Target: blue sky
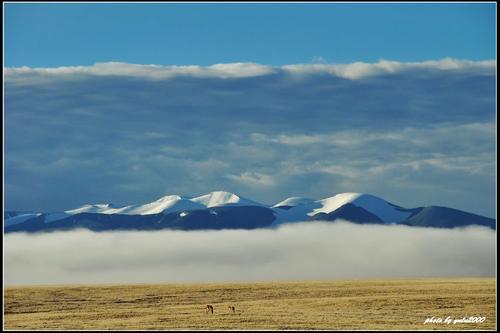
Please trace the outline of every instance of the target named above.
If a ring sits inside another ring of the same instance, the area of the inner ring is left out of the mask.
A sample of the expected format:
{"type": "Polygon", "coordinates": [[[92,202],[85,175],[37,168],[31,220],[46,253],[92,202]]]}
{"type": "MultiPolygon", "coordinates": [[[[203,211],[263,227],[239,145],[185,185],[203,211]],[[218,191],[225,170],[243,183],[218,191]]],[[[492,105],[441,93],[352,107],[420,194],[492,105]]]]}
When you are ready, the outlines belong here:
{"type": "Polygon", "coordinates": [[[114,61],[144,64],[177,65],[204,65],[233,62],[255,62],[270,65],[281,65],[295,63],[308,63],[319,60],[334,63],[347,63],[357,61],[373,62],[382,59],[405,61],[417,61],[450,57],[473,60],[495,59],[495,3],[415,4],[298,4],[294,3],[282,4],[115,4],[32,4],[7,3],[5,7],[5,66],[49,67],[72,65],[90,65],[97,62],[114,61]]]}
{"type": "Polygon", "coordinates": [[[271,205],[293,195],[320,199],[344,192],[370,193],[407,208],[431,205],[447,206],[491,217],[496,215],[496,35],[495,4],[103,4],[5,4],[4,171],[5,207],[12,210],[59,211],[87,204],[109,202],[119,205],[150,202],[168,194],[196,196],[217,190],[229,191],[271,205]]]}

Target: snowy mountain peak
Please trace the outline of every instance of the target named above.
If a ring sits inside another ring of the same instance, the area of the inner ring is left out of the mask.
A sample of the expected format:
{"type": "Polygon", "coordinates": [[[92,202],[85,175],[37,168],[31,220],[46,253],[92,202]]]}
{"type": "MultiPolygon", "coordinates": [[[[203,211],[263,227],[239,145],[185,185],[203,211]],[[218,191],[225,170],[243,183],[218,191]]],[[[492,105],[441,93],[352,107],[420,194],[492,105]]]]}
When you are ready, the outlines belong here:
{"type": "Polygon", "coordinates": [[[348,203],[352,203],[366,194],[351,192],[347,192],[345,193],[341,193],[334,196],[320,200],[316,201],[323,206],[314,210],[314,214],[319,213],[329,213],[335,210],[348,203]]]}
{"type": "Polygon", "coordinates": [[[164,196],[155,201],[156,202],[166,202],[175,200],[175,201],[183,199],[182,198],[182,197],[178,195],[166,195],[168,196],[164,196]]]}
{"type": "Polygon", "coordinates": [[[119,213],[133,215],[146,215],[164,213],[171,213],[186,210],[204,209],[204,206],[190,200],[177,195],[169,195],[161,198],[153,202],[137,206],[133,206],[127,207],[119,213]]]}
{"type": "Polygon", "coordinates": [[[113,207],[112,206],[112,205],[108,203],[102,203],[100,204],[87,204],[77,208],[65,211],[65,213],[69,214],[88,213],[102,213],[107,210],[113,207]]]}
{"type": "Polygon", "coordinates": [[[309,204],[315,201],[316,200],[308,198],[300,197],[290,197],[271,207],[274,208],[286,206],[292,206],[292,207],[300,205],[309,204]]]}
{"type": "Polygon", "coordinates": [[[321,206],[308,213],[309,217],[319,213],[330,213],[347,204],[352,204],[365,210],[377,216],[386,223],[395,223],[406,219],[412,213],[402,209],[398,209],[397,207],[378,197],[369,194],[350,192],[345,193],[341,193],[334,196],[317,201],[321,206]]]}
{"type": "Polygon", "coordinates": [[[113,204],[109,203],[105,203],[101,204],[96,204],[95,206],[99,207],[100,208],[115,208],[113,204]]]}
{"type": "Polygon", "coordinates": [[[222,191],[215,191],[204,195],[191,199],[191,201],[201,204],[208,208],[229,205],[262,205],[245,198],[243,198],[233,193],[222,191]]]}

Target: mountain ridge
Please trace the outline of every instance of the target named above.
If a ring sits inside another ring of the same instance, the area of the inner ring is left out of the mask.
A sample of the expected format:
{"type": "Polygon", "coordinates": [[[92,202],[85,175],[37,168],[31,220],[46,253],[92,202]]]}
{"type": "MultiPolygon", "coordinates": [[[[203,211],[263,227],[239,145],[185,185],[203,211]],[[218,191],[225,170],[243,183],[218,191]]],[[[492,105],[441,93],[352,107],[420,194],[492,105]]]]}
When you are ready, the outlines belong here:
{"type": "Polygon", "coordinates": [[[145,230],[168,229],[193,230],[226,228],[233,229],[251,229],[265,227],[274,227],[287,223],[318,221],[335,221],[341,219],[356,223],[397,224],[420,227],[452,228],[473,225],[481,225],[496,229],[496,220],[452,208],[437,206],[410,208],[404,208],[370,194],[351,192],[340,193],[331,197],[318,200],[300,197],[290,197],[274,205],[265,205],[230,192],[216,191],[196,197],[185,197],[177,195],[167,195],[148,203],[118,207],[109,203],[101,204],[88,204],[61,212],[26,212],[4,211],[4,232],[63,230],[81,227],[97,231],[108,230],[145,230]]]}

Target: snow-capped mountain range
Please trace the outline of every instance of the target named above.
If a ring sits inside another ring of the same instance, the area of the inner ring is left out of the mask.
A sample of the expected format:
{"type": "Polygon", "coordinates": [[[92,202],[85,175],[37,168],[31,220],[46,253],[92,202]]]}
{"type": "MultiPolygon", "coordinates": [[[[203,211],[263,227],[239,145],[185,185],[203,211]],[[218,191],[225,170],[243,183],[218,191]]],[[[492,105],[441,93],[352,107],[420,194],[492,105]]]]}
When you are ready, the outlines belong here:
{"type": "Polygon", "coordinates": [[[86,228],[97,231],[112,230],[141,230],[174,229],[188,230],[201,229],[250,229],[264,227],[274,227],[284,223],[304,222],[316,220],[331,221],[342,219],[357,223],[398,224],[414,226],[439,227],[449,228],[470,225],[482,225],[496,229],[496,220],[449,208],[433,206],[407,209],[390,203],[381,198],[369,194],[355,193],[341,193],[331,197],[319,200],[299,197],[290,197],[272,206],[268,206],[242,197],[232,193],[221,191],[217,191],[196,197],[184,197],[177,195],[168,195],[149,203],[119,207],[107,203],[99,204],[90,204],[60,212],[43,213],[39,212],[24,212],[8,211],[4,212],[4,232],[25,231],[32,232],[37,231],[64,230],[78,228],[86,228]]]}

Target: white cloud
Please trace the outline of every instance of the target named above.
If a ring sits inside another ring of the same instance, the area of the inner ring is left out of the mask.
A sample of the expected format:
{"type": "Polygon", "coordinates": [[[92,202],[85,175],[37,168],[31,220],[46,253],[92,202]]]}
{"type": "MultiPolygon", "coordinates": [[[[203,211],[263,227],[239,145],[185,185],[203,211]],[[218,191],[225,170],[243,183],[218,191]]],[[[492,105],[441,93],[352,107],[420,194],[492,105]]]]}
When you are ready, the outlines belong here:
{"type": "Polygon", "coordinates": [[[270,175],[268,175],[256,172],[244,172],[238,175],[227,175],[227,178],[250,187],[259,188],[265,188],[274,186],[275,184],[274,178],[270,175]]]}
{"type": "Polygon", "coordinates": [[[445,58],[446,59],[420,62],[401,62],[384,60],[374,63],[355,62],[348,64],[328,64],[322,63],[285,65],[280,67],[275,67],[253,63],[238,63],[216,64],[209,66],[190,65],[184,66],[170,66],[133,64],[118,62],[111,62],[97,63],[91,66],[69,66],[50,68],[13,67],[4,69],[6,81],[21,82],[33,79],[41,80],[56,76],[62,76],[75,78],[82,75],[109,76],[128,76],[162,80],[182,76],[205,78],[241,78],[270,75],[281,71],[292,75],[327,74],[343,78],[354,80],[372,76],[397,73],[412,70],[426,70],[459,71],[474,71],[486,74],[495,75],[496,60],[480,61],[473,61],[445,58]]]}
{"type": "Polygon", "coordinates": [[[151,131],[150,131],[143,134],[144,136],[145,137],[149,139],[163,139],[167,137],[164,133],[157,132],[151,131]]]}
{"type": "Polygon", "coordinates": [[[362,225],[341,222],[335,223],[308,223],[283,226],[278,229],[203,231],[108,232],[98,233],[87,231],[58,232],[39,234],[7,234],[4,238],[4,276],[6,285],[81,283],[187,282],[319,279],[436,277],[495,276],[495,232],[488,228],[472,227],[461,229],[437,229],[400,226],[362,225]]]}
{"type": "Polygon", "coordinates": [[[447,59],[438,61],[407,63],[384,61],[373,63],[302,65],[304,77],[290,68],[265,66],[249,63],[221,64],[210,66],[166,66],[113,63],[47,69],[5,68],[5,148],[6,208],[16,210],[56,211],[67,209],[88,202],[138,203],[169,194],[193,195],[223,189],[263,202],[277,202],[291,195],[319,198],[350,191],[374,193],[407,207],[428,204],[441,204],[491,217],[495,215],[495,61],[478,62],[447,59]],[[379,74],[384,77],[367,80],[361,78],[379,74]],[[357,79],[339,79],[338,75],[357,79]]]}
{"type": "Polygon", "coordinates": [[[462,145],[469,145],[479,140],[494,140],[496,131],[496,124],[493,122],[485,122],[481,123],[475,122],[474,123],[456,124],[443,124],[424,127],[409,127],[387,130],[362,129],[337,131],[330,133],[315,134],[287,133],[283,133],[274,135],[270,135],[259,133],[251,133],[250,138],[253,142],[260,143],[270,143],[279,144],[287,146],[329,146],[348,149],[365,146],[378,142],[382,142],[388,144],[402,144],[412,147],[428,148],[441,146],[445,142],[449,142],[462,145]]]}
{"type": "Polygon", "coordinates": [[[292,74],[299,74],[303,75],[312,74],[325,73],[344,78],[354,80],[377,75],[398,73],[403,71],[424,69],[445,70],[468,70],[479,71],[486,74],[494,75],[496,66],[496,61],[492,60],[486,61],[472,61],[447,58],[440,60],[435,60],[420,62],[401,62],[384,60],[374,63],[355,62],[350,64],[306,64],[288,65],[281,67],[292,74]]]}
{"type": "Polygon", "coordinates": [[[281,144],[288,145],[309,145],[311,144],[322,143],[329,137],[324,135],[316,135],[294,134],[281,134],[277,136],[272,136],[260,133],[251,133],[251,139],[257,142],[268,142],[281,144]]]}
{"type": "Polygon", "coordinates": [[[207,71],[206,75],[224,78],[251,77],[256,76],[268,75],[275,72],[273,68],[269,66],[261,65],[253,63],[232,63],[228,64],[217,64],[210,66],[206,67],[207,71]]]}
{"type": "Polygon", "coordinates": [[[271,74],[275,71],[272,67],[251,63],[241,63],[215,64],[207,67],[195,65],[179,66],[143,65],[117,62],[107,62],[103,63],[97,63],[91,66],[73,66],[50,68],[32,68],[28,67],[6,68],[4,72],[7,80],[18,81],[32,76],[45,77],[47,78],[59,76],[71,77],[76,78],[82,75],[109,76],[129,76],[160,80],[183,76],[202,78],[238,78],[258,76],[271,74]]]}

